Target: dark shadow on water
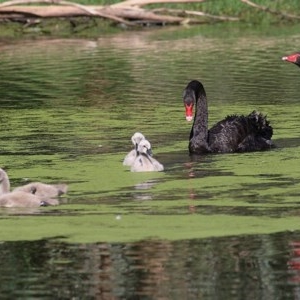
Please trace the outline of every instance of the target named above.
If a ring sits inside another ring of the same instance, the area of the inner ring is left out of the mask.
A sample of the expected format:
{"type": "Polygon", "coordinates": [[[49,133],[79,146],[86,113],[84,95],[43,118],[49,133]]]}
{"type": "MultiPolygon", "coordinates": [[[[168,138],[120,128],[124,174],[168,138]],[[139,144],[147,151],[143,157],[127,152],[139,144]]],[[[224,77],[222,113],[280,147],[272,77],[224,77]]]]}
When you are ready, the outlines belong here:
{"type": "MultiPolygon", "coordinates": [[[[250,206],[246,207],[246,206],[241,207],[237,206],[228,206],[201,205],[197,206],[193,206],[193,213],[197,213],[203,215],[215,215],[219,214],[224,215],[224,214],[228,215],[239,216],[258,216],[275,217],[275,218],[291,216],[299,215],[300,210],[297,206],[291,210],[291,206],[287,205],[286,207],[282,206],[278,207],[271,207],[267,208],[263,205],[259,206],[254,206],[256,207],[250,206]]],[[[187,213],[187,209],[185,209],[185,213],[187,213]]]]}
{"type": "Polygon", "coordinates": [[[300,147],[300,137],[296,137],[298,138],[288,138],[276,139],[276,143],[277,149],[281,150],[285,148],[289,148],[300,147]]]}

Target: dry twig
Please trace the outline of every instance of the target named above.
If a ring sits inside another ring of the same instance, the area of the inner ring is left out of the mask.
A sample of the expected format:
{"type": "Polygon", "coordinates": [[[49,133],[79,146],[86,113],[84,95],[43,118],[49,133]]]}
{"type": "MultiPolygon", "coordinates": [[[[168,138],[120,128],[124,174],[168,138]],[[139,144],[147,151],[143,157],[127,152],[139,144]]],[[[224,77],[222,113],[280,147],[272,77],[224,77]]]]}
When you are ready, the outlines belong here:
{"type": "Polygon", "coordinates": [[[288,14],[284,12],[274,10],[266,6],[262,6],[255,3],[249,0],[239,0],[242,2],[248,5],[256,8],[260,10],[284,17],[284,18],[295,19],[300,19],[300,16],[289,14],[288,14]]]}

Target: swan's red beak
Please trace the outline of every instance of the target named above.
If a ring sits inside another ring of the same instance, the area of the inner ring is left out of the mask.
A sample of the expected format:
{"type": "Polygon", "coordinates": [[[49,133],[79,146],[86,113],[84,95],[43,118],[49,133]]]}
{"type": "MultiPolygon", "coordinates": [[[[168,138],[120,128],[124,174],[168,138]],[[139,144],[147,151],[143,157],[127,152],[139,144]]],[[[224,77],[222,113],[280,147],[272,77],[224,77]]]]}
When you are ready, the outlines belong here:
{"type": "Polygon", "coordinates": [[[299,53],[295,53],[287,56],[282,57],[282,60],[287,61],[292,63],[296,63],[298,58],[299,58],[300,54],[299,53]]]}
{"type": "Polygon", "coordinates": [[[185,104],[185,108],[186,120],[188,121],[192,121],[193,119],[193,103],[189,104],[185,103],[184,106],[185,104]]]}

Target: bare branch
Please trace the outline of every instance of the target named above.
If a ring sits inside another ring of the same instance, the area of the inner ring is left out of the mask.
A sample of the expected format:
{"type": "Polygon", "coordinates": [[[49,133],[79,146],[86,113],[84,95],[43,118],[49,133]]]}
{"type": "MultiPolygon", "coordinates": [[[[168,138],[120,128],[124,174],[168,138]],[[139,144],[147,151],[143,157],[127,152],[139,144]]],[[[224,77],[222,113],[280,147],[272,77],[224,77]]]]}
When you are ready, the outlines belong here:
{"type": "Polygon", "coordinates": [[[193,2],[199,3],[207,1],[205,0],[126,0],[122,2],[121,2],[111,5],[111,7],[120,7],[135,6],[140,7],[145,6],[151,4],[171,3],[195,3],[193,2]]]}
{"type": "Polygon", "coordinates": [[[213,19],[225,21],[239,21],[240,19],[236,17],[224,16],[219,16],[207,14],[203,12],[199,11],[180,10],[176,9],[156,8],[158,9],[153,9],[152,12],[161,13],[168,13],[175,14],[179,16],[183,16],[190,15],[206,17],[213,19]]]}
{"type": "Polygon", "coordinates": [[[271,9],[270,8],[266,6],[262,6],[255,3],[249,0],[239,0],[242,2],[248,5],[256,8],[263,11],[268,12],[272,14],[278,15],[286,18],[293,19],[300,19],[300,16],[289,14],[271,9]]]}
{"type": "Polygon", "coordinates": [[[227,21],[239,21],[239,18],[235,17],[223,16],[219,16],[207,14],[203,12],[197,11],[189,11],[185,10],[184,12],[189,15],[201,16],[210,18],[218,20],[227,21]]]}

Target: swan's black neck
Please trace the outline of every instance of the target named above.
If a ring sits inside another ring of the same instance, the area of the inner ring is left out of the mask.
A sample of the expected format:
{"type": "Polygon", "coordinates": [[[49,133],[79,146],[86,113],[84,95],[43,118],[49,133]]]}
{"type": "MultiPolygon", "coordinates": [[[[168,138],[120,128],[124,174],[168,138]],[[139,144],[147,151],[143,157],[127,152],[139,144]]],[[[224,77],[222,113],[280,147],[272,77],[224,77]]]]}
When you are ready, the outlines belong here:
{"type": "Polygon", "coordinates": [[[190,95],[192,94],[194,98],[195,108],[195,113],[194,120],[190,135],[190,139],[189,148],[191,153],[204,152],[209,152],[208,141],[208,114],[207,99],[205,90],[203,86],[199,81],[193,80],[188,85],[186,88],[186,94],[190,95]]]}

